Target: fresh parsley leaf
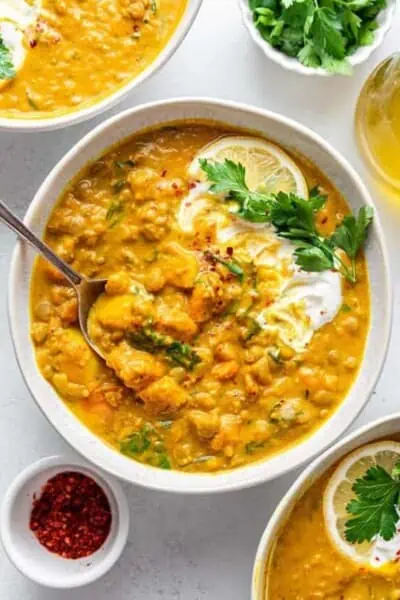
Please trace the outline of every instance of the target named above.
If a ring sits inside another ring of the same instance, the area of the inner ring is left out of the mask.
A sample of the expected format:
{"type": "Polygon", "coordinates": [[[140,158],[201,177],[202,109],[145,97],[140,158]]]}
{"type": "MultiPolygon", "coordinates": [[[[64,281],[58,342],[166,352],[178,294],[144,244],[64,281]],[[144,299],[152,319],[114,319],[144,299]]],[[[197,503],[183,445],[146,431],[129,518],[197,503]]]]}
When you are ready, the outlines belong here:
{"type": "Polygon", "coordinates": [[[117,160],[113,162],[118,169],[123,170],[128,167],[131,168],[132,168],[135,166],[135,162],[133,160],[129,159],[125,160],[117,160]]]}
{"type": "Polygon", "coordinates": [[[123,440],[120,444],[120,449],[122,453],[133,456],[142,454],[150,448],[151,444],[150,433],[150,429],[145,425],[137,432],[135,432],[123,440]]]}
{"type": "Polygon", "coordinates": [[[240,282],[243,282],[245,274],[243,269],[236,260],[226,260],[222,258],[218,255],[207,251],[205,253],[205,257],[211,260],[219,263],[226,267],[228,270],[238,278],[240,282]]]}
{"type": "Polygon", "coordinates": [[[306,66],[314,68],[321,67],[329,72],[347,75],[351,73],[351,66],[347,58],[361,46],[372,43],[376,26],[376,16],[386,7],[386,0],[249,0],[249,6],[253,12],[254,24],[264,39],[275,48],[291,57],[295,57],[306,66]]]}
{"type": "Polygon", "coordinates": [[[127,342],[137,349],[153,354],[164,353],[167,358],[173,362],[183,367],[188,370],[192,370],[201,360],[197,353],[187,344],[174,340],[167,336],[162,336],[153,329],[151,325],[146,325],[135,331],[128,332],[126,336],[127,342]]]}
{"type": "Polygon", "coordinates": [[[352,488],[357,497],[350,501],[346,508],[351,517],[345,524],[345,537],[351,543],[361,543],[365,541],[370,541],[379,534],[384,540],[389,541],[394,535],[396,531],[396,525],[399,519],[398,509],[400,490],[400,482],[398,478],[400,471],[400,463],[397,463],[391,476],[383,467],[376,465],[368,469],[364,476],[356,480],[352,488]]]}
{"type": "Polygon", "coordinates": [[[352,307],[345,303],[343,303],[341,307],[341,312],[346,313],[350,312],[352,311],[352,307]]]}
{"type": "Polygon", "coordinates": [[[16,72],[13,64],[10,50],[5,44],[3,39],[0,34],[0,80],[5,80],[12,79],[16,76],[16,72]]]}
{"type": "Polygon", "coordinates": [[[311,189],[308,200],[291,193],[280,192],[276,194],[270,194],[259,192],[252,192],[247,186],[245,178],[245,168],[239,163],[228,160],[221,162],[212,162],[203,160],[199,163],[211,182],[210,191],[223,195],[223,200],[234,200],[238,206],[234,214],[248,221],[263,223],[271,223],[276,229],[279,236],[289,239],[295,244],[295,254],[297,263],[303,270],[316,272],[332,269],[338,270],[351,283],[356,283],[356,256],[364,243],[373,217],[373,210],[369,207],[363,207],[356,218],[352,215],[347,216],[331,237],[323,237],[316,228],[316,215],[325,205],[327,197],[319,192],[318,188],[311,189]],[[339,248],[346,252],[351,263],[350,268],[337,252],[339,248]]]}
{"type": "Polygon", "coordinates": [[[357,218],[353,215],[346,215],[342,223],[331,237],[331,242],[338,248],[342,249],[348,256],[351,260],[352,264],[352,270],[353,278],[356,279],[356,258],[367,237],[369,227],[373,219],[373,208],[364,206],[360,208],[357,218]]]}
{"type": "Polygon", "coordinates": [[[125,179],[121,179],[117,181],[112,185],[112,190],[115,195],[119,194],[125,186],[126,185],[126,181],[125,179]]]}
{"type": "Polygon", "coordinates": [[[316,50],[321,54],[325,53],[338,60],[344,59],[345,55],[345,42],[341,32],[342,30],[342,25],[336,13],[332,9],[325,7],[316,9],[310,31],[316,50]]]}
{"type": "Polygon", "coordinates": [[[264,447],[265,446],[265,442],[257,441],[250,441],[252,442],[248,442],[245,446],[245,450],[246,454],[253,454],[258,450],[264,447]]]}
{"type": "Polygon", "coordinates": [[[110,229],[113,227],[121,220],[124,210],[123,204],[117,200],[115,201],[111,201],[107,210],[106,216],[106,220],[109,224],[110,229]]]}

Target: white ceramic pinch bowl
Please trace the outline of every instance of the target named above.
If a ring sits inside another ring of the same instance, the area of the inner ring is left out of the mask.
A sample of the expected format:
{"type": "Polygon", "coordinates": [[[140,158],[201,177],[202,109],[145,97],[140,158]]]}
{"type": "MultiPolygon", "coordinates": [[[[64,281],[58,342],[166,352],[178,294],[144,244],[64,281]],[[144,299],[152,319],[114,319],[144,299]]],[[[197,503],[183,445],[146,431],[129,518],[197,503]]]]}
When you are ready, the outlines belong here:
{"type": "Polygon", "coordinates": [[[17,476],[8,489],[3,500],[1,511],[0,530],[2,542],[7,555],[21,573],[36,583],[52,588],[76,588],[90,583],[98,579],[111,569],[120,556],[126,544],[129,527],[129,512],[126,497],[119,483],[82,461],[59,456],[55,456],[42,459],[26,468],[17,476]],[[93,479],[103,490],[110,504],[112,518],[110,531],[103,545],[90,556],[80,559],[67,559],[49,551],[41,545],[29,526],[31,512],[34,498],[40,497],[41,490],[48,480],[58,474],[67,471],[73,471],[81,473],[93,479]]]}

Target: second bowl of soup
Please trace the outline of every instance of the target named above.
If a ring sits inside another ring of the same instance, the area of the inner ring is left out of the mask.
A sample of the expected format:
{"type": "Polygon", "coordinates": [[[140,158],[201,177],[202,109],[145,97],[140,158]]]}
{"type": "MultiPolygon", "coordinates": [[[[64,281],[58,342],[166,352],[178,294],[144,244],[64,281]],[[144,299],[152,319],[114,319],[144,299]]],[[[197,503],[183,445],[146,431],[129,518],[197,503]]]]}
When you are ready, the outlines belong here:
{"type": "Polygon", "coordinates": [[[223,103],[179,101],[140,108],[117,117],[88,136],[62,161],[41,189],[26,219],[61,256],[89,278],[108,278],[107,287],[90,310],[89,333],[106,360],[99,359],[86,344],[77,326],[77,298],[62,276],[42,260],[35,261],[27,249],[19,247],[14,258],[11,279],[11,321],[19,359],[35,397],[58,430],[86,456],[116,474],[145,485],[182,491],[223,490],[253,484],[277,475],[300,464],[343,431],[367,399],[384,357],[390,325],[390,294],[385,255],[376,216],[362,184],[344,161],[312,133],[281,117],[223,103]],[[25,322],[16,321],[22,281],[25,322]],[[59,198],[51,207],[45,198],[59,198]],[[32,271],[31,280],[22,274],[32,271]]]}
{"type": "Polygon", "coordinates": [[[253,575],[253,600],[311,600],[317,598],[333,600],[397,600],[400,596],[400,579],[398,562],[400,554],[399,521],[399,491],[400,445],[399,440],[400,414],[395,414],[377,421],[359,430],[339,443],[308,467],[285,496],[274,513],[260,542],[253,575]]]}

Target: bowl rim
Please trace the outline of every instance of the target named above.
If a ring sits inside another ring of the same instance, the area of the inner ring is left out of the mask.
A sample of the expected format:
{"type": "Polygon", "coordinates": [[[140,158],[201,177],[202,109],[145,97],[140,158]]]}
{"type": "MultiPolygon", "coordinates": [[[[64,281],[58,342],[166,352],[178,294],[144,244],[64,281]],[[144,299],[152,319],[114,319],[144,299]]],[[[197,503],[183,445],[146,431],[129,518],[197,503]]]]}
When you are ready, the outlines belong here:
{"type": "Polygon", "coordinates": [[[138,75],[98,102],[91,104],[85,108],[50,118],[25,119],[0,116],[0,131],[21,132],[35,132],[52,131],[78,124],[88,120],[112,108],[127,97],[130,93],[138,88],[155,74],[170,60],[186,38],[193,26],[204,0],[187,0],[187,4],[184,12],[174,31],[163,48],[151,63],[138,75]]]}
{"type": "MultiPolygon", "coordinates": [[[[18,265],[21,259],[23,243],[17,242],[11,258],[9,275],[8,296],[8,312],[11,336],[17,361],[27,387],[44,415],[58,432],[78,453],[101,469],[117,477],[144,487],[160,491],[187,494],[217,493],[242,489],[261,484],[302,466],[339,437],[349,427],[368,401],[384,365],[390,339],[392,319],[393,292],[388,255],[384,236],[377,211],[374,223],[376,237],[382,257],[382,267],[386,293],[382,301],[385,307],[385,321],[382,327],[382,338],[380,355],[375,364],[370,383],[362,394],[362,401],[355,405],[350,415],[341,421],[341,426],[324,437],[324,441],[319,449],[311,450],[295,461],[280,461],[279,472],[273,472],[264,466],[268,464],[268,459],[240,468],[216,474],[195,474],[176,471],[163,471],[163,475],[168,473],[168,479],[161,482],[162,476],[149,478],[144,483],[138,473],[142,468],[147,472],[151,467],[135,462],[135,467],[129,474],[120,472],[120,468],[109,460],[105,466],[89,443],[83,444],[78,433],[67,432],[59,427],[53,414],[42,406],[41,399],[31,388],[29,369],[25,369],[19,347],[22,343],[20,339],[18,315],[15,309],[18,292],[18,265]],[[249,473],[251,467],[263,469],[261,473],[249,473]]],[[[68,163],[105,131],[110,129],[120,121],[154,110],[185,106],[193,108],[200,107],[237,111],[276,122],[295,131],[326,151],[340,166],[352,180],[352,184],[357,188],[365,204],[375,206],[366,187],[355,170],[346,159],[318,134],[292,119],[270,111],[240,103],[204,98],[179,98],[148,103],[127,110],[116,115],[101,123],[74,145],[46,177],[28,208],[24,220],[28,227],[35,214],[45,202],[49,189],[68,163]]],[[[133,135],[139,130],[132,128],[125,136],[133,135]]],[[[282,458],[285,452],[276,456],[282,458]]],[[[116,453],[110,447],[109,452],[116,453]]],[[[229,118],[225,122],[229,124],[229,118]]],[[[71,414],[71,418],[77,418],[71,414]]]]}
{"type": "MultiPolygon", "coordinates": [[[[303,470],[285,493],[271,515],[263,532],[257,548],[252,572],[251,595],[251,600],[265,600],[265,597],[259,595],[260,581],[260,571],[264,575],[265,565],[269,558],[271,551],[267,546],[281,524],[290,513],[290,509],[295,505],[297,500],[301,498],[313,484],[329,467],[332,463],[342,458],[346,453],[350,452],[357,446],[353,444],[364,435],[381,426],[385,426],[392,422],[398,422],[400,427],[400,411],[373,420],[355,430],[341,439],[312,461],[310,465],[303,470]]],[[[372,440],[364,443],[368,444],[374,442],[372,440]]],[[[265,576],[262,581],[265,582],[265,576]]]]}
{"type": "Polygon", "coordinates": [[[126,496],[119,482],[96,467],[79,458],[69,455],[53,455],[41,458],[25,467],[10,483],[3,498],[0,509],[0,538],[6,555],[18,570],[27,578],[41,585],[54,589],[71,589],[81,587],[89,584],[104,576],[113,566],[121,555],[127,542],[130,522],[129,508],[126,496]],[[76,576],[67,574],[64,579],[60,578],[59,581],[48,580],[36,571],[26,567],[24,560],[12,538],[10,531],[12,527],[12,512],[14,505],[26,484],[42,473],[53,469],[59,472],[75,470],[93,478],[103,490],[106,495],[111,494],[114,506],[113,518],[117,521],[117,525],[111,545],[100,563],[76,576]]]}
{"type": "MultiPolygon", "coordinates": [[[[249,0],[238,0],[243,22],[253,41],[260,48],[267,58],[284,68],[302,75],[311,76],[331,77],[341,75],[340,73],[331,73],[320,67],[308,67],[304,65],[295,57],[289,57],[269,44],[254,25],[249,5],[249,0]]],[[[383,42],[385,37],[392,25],[393,20],[400,5],[400,0],[388,0],[388,5],[379,13],[384,15],[384,19],[375,32],[375,37],[373,43],[367,46],[360,46],[354,54],[348,57],[348,61],[352,67],[359,65],[367,60],[383,42]]]]}

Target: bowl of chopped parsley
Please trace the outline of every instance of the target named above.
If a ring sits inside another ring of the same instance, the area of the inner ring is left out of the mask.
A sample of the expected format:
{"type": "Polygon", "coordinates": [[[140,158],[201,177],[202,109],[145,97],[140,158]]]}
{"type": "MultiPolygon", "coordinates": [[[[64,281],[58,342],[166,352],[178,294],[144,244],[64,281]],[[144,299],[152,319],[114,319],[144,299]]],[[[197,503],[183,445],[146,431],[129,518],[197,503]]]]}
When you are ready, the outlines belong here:
{"type": "Polygon", "coordinates": [[[365,61],[382,42],[392,23],[398,0],[239,0],[244,22],[253,40],[262,50],[267,57],[287,69],[306,75],[351,75],[355,66],[365,61]]]}

